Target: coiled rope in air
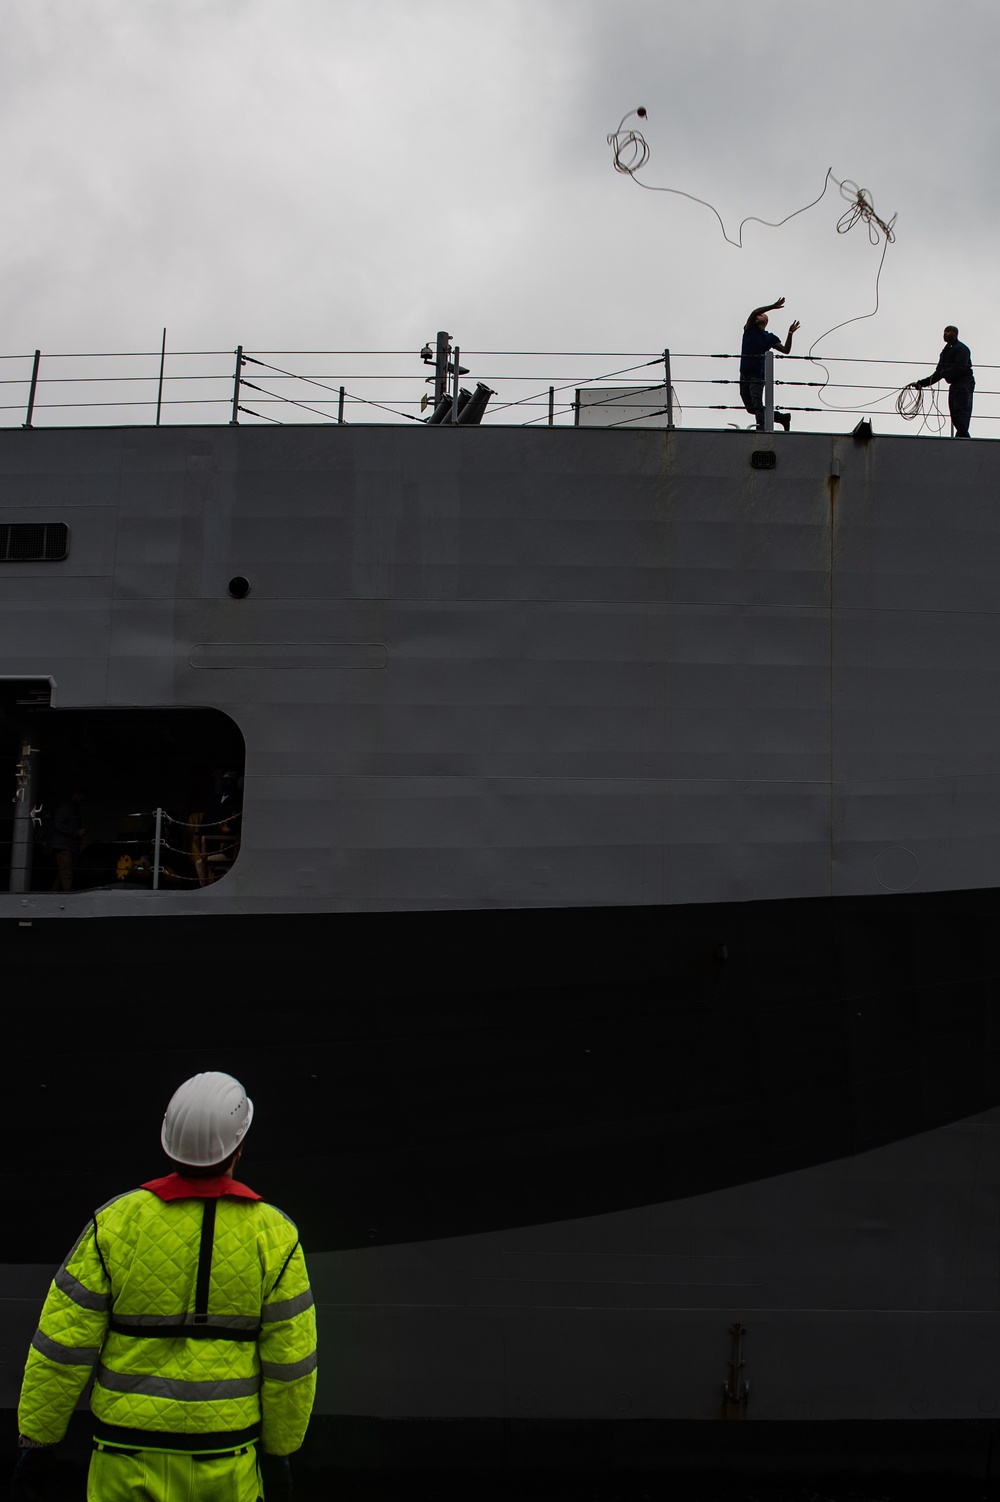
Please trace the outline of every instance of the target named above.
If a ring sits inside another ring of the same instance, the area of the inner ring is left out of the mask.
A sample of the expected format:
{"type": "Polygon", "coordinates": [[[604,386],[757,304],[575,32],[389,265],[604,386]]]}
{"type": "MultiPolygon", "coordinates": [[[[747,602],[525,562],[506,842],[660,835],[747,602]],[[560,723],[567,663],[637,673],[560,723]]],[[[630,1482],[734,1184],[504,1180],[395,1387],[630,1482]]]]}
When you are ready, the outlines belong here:
{"type": "Polygon", "coordinates": [[[643,169],[650,159],[650,148],[641,132],[633,128],[625,129],[625,123],[632,114],[644,120],[648,116],[643,106],[624,115],[617,130],[606,137],[613,152],[613,163],[615,170],[632,178],[636,185],[646,190],[680,196],[707,208],[716,217],[726,242],[738,249],[743,249],[742,232],[747,223],[758,223],[767,227],[778,228],[819,203],[824,196],[831,180],[837,182],[832,173],[832,168],[827,171],[820,194],[813,200],[778,221],[767,221],[757,216],[748,216],[741,221],[734,240],[728,233],[723,219],[714,205],[680,189],[649,184],[639,180],[636,174],[643,169]]]}
{"type": "Polygon", "coordinates": [[[806,357],[824,372],[825,378],[817,391],[818,400],[833,410],[844,410],[827,401],[823,393],[831,378],[829,370],[812,352],[832,333],[852,323],[874,317],[879,310],[880,280],[888,246],[895,241],[896,214],[886,221],[876,212],[871,192],[850,179],[838,180],[828,167],[819,196],[777,221],[768,221],[753,215],[745,217],[739,224],[735,240],[728,234],[724,220],[713,204],[683,190],[643,182],[635,175],[647,165],[651,156],[649,145],[639,128],[625,126],[631,115],[643,120],[648,118],[645,108],[641,107],[625,113],[616,131],[608,134],[607,140],[612,149],[614,170],[630,177],[642,189],[683,197],[708,209],[716,217],[726,243],[743,250],[743,230],[748,223],[757,223],[770,228],[779,228],[817,205],[824,197],[831,182],[835,184],[848,206],[837,221],[837,233],[843,235],[860,223],[867,227],[870,244],[883,246],[875,278],[875,305],[871,312],[849,318],[829,328],[811,343],[806,357]]]}

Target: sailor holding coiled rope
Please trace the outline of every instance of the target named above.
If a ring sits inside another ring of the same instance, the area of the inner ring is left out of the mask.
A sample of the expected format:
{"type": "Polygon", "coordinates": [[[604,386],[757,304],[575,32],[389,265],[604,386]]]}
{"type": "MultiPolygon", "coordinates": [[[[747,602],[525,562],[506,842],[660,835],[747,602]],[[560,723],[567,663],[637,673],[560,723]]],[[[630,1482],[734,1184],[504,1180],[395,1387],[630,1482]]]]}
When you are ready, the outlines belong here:
{"type": "Polygon", "coordinates": [[[948,385],[949,410],[956,438],[968,438],[975,386],[970,349],[958,339],[958,327],[949,324],[943,331],[944,345],[936,368],[932,374],[911,384],[911,389],[921,390],[944,379],[948,385]]]}

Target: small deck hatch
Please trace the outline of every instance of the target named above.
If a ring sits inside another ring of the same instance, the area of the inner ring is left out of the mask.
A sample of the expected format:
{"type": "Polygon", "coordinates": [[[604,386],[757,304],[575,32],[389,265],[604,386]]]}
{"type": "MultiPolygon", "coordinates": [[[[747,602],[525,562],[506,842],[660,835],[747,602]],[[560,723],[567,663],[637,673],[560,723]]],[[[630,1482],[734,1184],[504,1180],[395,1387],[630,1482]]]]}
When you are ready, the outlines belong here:
{"type": "Polygon", "coordinates": [[[68,526],[64,523],[0,523],[0,563],[52,561],[63,561],[68,555],[68,526]]]}
{"type": "Polygon", "coordinates": [[[750,459],[751,467],[757,470],[772,470],[776,468],[776,452],[765,450],[756,450],[751,452],[750,459]]]}

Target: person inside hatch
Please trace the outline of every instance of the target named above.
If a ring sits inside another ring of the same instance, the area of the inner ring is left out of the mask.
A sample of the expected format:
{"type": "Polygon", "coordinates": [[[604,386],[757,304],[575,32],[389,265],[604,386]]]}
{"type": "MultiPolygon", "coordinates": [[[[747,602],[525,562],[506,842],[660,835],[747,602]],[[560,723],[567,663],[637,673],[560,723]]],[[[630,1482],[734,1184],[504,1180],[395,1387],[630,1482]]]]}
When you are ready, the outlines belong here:
{"type": "Polygon", "coordinates": [[[317,1368],[315,1309],[296,1227],[284,1214],[234,1177],[254,1108],[242,1085],[228,1074],[208,1071],[185,1081],[173,1095],[163,1120],[160,1140],[174,1170],[108,1202],[89,1221],[53,1280],[29,1351],[18,1408],[20,1459],[15,1469],[11,1495],[26,1502],[40,1495],[77,1401],[93,1372],[94,1446],[88,1478],[88,1502],[200,1502],[256,1502],[265,1492],[270,1502],[291,1497],[290,1455],[302,1445],[314,1401],[317,1368]]]}

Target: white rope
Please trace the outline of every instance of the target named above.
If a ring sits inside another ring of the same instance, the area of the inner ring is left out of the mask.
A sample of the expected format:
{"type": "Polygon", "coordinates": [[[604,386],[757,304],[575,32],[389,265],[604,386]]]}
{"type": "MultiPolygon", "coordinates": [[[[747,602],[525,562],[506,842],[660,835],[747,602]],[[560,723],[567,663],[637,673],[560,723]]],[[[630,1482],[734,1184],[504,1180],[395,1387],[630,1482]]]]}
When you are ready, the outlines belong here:
{"type": "Polygon", "coordinates": [[[943,430],[946,419],[940,407],[937,386],[919,387],[911,383],[898,392],[895,404],[898,415],[906,421],[912,421],[919,417],[921,421],[919,432],[927,431],[940,434],[943,430]],[[925,411],[925,400],[928,406],[925,411]]]}
{"type": "Polygon", "coordinates": [[[756,223],[772,228],[779,228],[816,205],[823,199],[831,182],[835,184],[848,206],[836,223],[837,234],[844,235],[861,222],[867,228],[870,242],[873,246],[883,245],[875,279],[875,304],[871,312],[849,318],[833,326],[817,337],[809,347],[807,358],[825,373],[817,391],[818,400],[831,410],[847,410],[827,401],[823,393],[831,378],[829,369],[812,355],[816,347],[832,333],[855,322],[874,317],[879,310],[880,280],[888,246],[895,241],[896,214],[885,220],[876,212],[871,192],[849,179],[839,180],[833,176],[832,167],[827,169],[820,194],[816,198],[777,221],[767,221],[757,216],[747,216],[740,222],[735,240],[729,235],[721,215],[714,205],[680,189],[653,185],[640,181],[637,175],[650,160],[650,148],[641,131],[625,125],[632,115],[643,120],[649,118],[643,106],[624,115],[617,130],[608,135],[607,140],[612,149],[614,170],[630,177],[642,189],[681,196],[706,208],[716,217],[726,243],[743,250],[743,230],[748,223],[756,223]]]}
{"type": "Polygon", "coordinates": [[[744,225],[754,222],[769,227],[777,228],[816,205],[824,196],[831,181],[843,190],[843,186],[832,174],[832,168],[828,169],[819,195],[813,200],[777,221],[767,221],[757,216],[748,216],[740,222],[735,240],[728,234],[723,219],[714,205],[683,190],[641,182],[636,175],[650,160],[650,148],[641,132],[633,128],[625,129],[625,123],[632,114],[644,120],[648,114],[643,106],[627,113],[622,119],[617,130],[606,137],[612,149],[614,170],[632,178],[636,185],[648,191],[661,192],[683,197],[708,209],[716,217],[726,242],[738,249],[744,248],[742,237],[744,225]]]}

